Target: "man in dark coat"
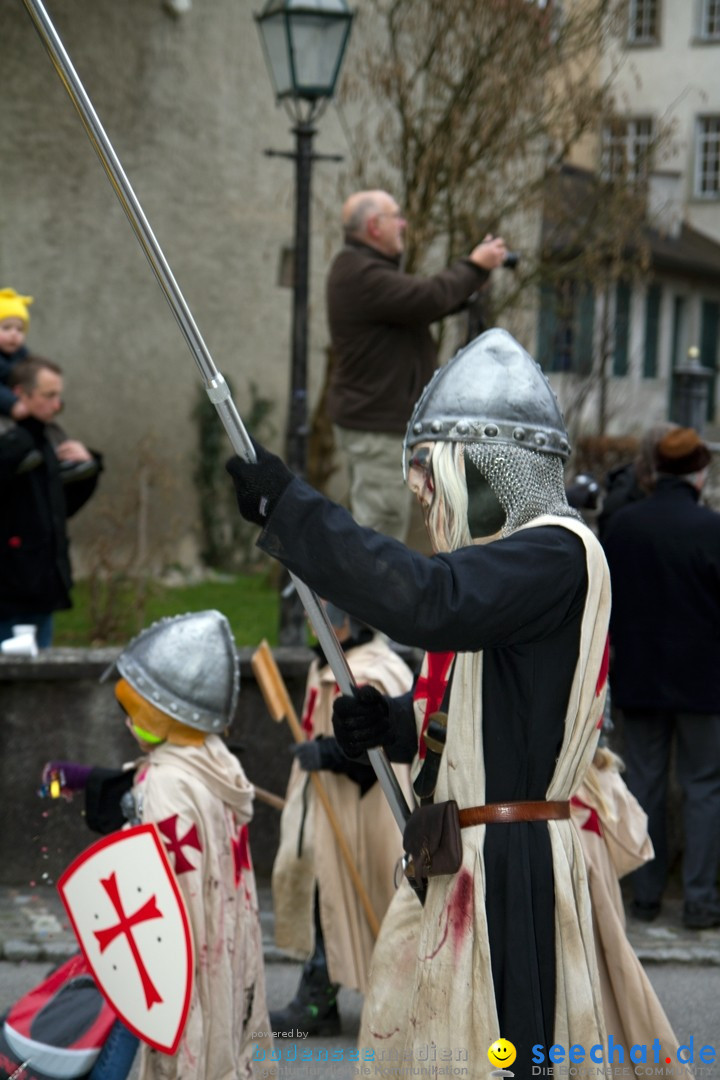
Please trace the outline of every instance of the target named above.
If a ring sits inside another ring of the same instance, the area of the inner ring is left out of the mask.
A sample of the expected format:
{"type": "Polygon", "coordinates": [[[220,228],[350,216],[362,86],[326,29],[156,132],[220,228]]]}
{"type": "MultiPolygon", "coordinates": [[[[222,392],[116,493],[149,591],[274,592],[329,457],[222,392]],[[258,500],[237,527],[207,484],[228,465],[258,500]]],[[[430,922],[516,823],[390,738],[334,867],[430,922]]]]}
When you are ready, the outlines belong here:
{"type": "Polygon", "coordinates": [[[100,455],[90,452],[80,441],[65,439],[55,446],[51,437],[58,429],[52,422],[62,408],[63,379],[60,367],[54,362],[36,357],[28,357],[15,365],[10,375],[10,386],[27,409],[27,417],[17,422],[4,418],[0,430],[0,552],[0,640],[11,637],[14,624],[35,624],[39,646],[50,646],[52,638],[52,612],[72,607],[70,596],[72,581],[66,522],[88,499],[95,489],[101,466],[100,455]]]}
{"type": "Polygon", "coordinates": [[[666,808],[671,745],[675,740],[678,780],[683,792],[684,837],[683,880],[685,925],[695,930],[720,925],[720,903],[717,886],[720,863],[720,516],[698,502],[707,474],[710,452],[694,430],[676,427],[662,438],[656,448],[657,483],[652,495],[617,512],[609,523],[604,543],[611,574],[613,598],[611,629],[614,657],[611,677],[613,702],[623,713],[628,786],[648,814],[655,859],[633,874],[633,914],[650,922],[659,913],[667,875],[666,808]]]}
{"type": "Polygon", "coordinates": [[[414,405],[437,365],[437,348],[429,326],[458,309],[487,282],[489,272],[502,264],[508,252],[502,239],[489,236],[468,255],[434,276],[423,278],[404,273],[401,268],[406,222],[394,197],[383,191],[362,191],[348,197],[341,216],[346,245],[332,263],[327,283],[327,311],[334,359],[327,399],[328,414],[336,426],[336,437],[347,456],[350,475],[350,507],[358,523],[403,540],[407,531],[410,501],[399,471],[401,439],[414,405]]]}

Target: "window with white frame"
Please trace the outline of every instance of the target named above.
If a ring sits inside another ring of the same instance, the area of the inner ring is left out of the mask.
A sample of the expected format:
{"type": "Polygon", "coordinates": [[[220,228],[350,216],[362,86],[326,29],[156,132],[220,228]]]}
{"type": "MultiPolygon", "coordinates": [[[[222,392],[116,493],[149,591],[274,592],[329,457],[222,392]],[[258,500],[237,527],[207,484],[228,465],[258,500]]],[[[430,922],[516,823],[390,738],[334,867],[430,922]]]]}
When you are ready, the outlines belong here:
{"type": "Polygon", "coordinates": [[[659,40],[660,0],[629,0],[629,14],[628,41],[632,44],[657,44],[659,40]]]}
{"type": "Polygon", "coordinates": [[[695,192],[696,196],[703,198],[720,198],[720,115],[698,117],[696,133],[695,192]]]}
{"type": "Polygon", "coordinates": [[[699,35],[702,40],[715,40],[720,41],[720,0],[701,0],[700,7],[700,14],[699,35]]]}
{"type": "Polygon", "coordinates": [[[606,125],[603,130],[601,171],[603,179],[608,180],[623,178],[633,180],[641,180],[646,178],[649,171],[651,151],[654,132],[652,118],[645,117],[625,120],[618,120],[606,125]]]}

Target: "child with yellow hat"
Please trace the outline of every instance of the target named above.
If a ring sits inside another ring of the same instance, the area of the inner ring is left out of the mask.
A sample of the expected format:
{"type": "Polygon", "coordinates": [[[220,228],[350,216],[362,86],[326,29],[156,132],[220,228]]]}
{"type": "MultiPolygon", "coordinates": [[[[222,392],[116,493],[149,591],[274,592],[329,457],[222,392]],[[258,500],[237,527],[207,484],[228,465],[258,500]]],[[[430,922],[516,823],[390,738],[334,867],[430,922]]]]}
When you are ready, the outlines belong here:
{"type": "Polygon", "coordinates": [[[14,364],[29,355],[25,343],[29,322],[28,306],[33,303],[33,297],[21,295],[11,288],[2,288],[0,292],[0,414],[19,420],[27,416],[27,409],[7,384],[8,377],[14,364]]]}
{"type": "MultiPolygon", "coordinates": [[[[29,323],[29,307],[33,302],[33,297],[19,294],[15,289],[8,287],[0,289],[0,438],[12,432],[16,422],[24,421],[31,418],[31,410],[16,386],[20,370],[15,367],[20,361],[41,358],[31,356],[25,344],[29,323]]],[[[60,462],[60,474],[63,485],[96,476],[99,462],[76,440],[69,439],[67,433],[55,420],[46,423],[46,435],[60,462]]],[[[38,453],[30,452],[17,469],[21,473],[36,468],[42,463],[38,453]]]]}

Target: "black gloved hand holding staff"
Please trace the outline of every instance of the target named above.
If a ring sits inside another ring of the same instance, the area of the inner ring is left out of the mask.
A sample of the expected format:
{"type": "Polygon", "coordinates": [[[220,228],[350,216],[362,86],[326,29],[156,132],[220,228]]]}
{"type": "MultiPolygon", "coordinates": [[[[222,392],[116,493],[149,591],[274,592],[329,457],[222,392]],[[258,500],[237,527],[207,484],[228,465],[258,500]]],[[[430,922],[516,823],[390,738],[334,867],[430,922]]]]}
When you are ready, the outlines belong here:
{"type": "Polygon", "coordinates": [[[252,463],[244,460],[238,456],[231,457],[226,464],[226,468],[233,480],[240,514],[246,520],[262,527],[271,515],[282,494],[295,476],[281,459],[267,450],[253,439],[251,439],[256,456],[256,462],[252,463]]]}

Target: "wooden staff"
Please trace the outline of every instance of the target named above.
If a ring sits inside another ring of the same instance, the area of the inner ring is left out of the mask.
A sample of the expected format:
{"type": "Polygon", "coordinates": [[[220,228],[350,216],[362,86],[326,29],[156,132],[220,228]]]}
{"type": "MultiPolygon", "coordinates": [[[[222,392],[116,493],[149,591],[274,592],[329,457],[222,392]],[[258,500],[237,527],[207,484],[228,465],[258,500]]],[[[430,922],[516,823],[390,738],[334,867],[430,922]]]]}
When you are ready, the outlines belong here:
{"type": "MultiPolygon", "coordinates": [[[[281,674],[267,641],[263,640],[251,659],[252,669],[270,714],[276,722],[287,721],[294,739],[298,744],[306,741],[303,731],[281,674]]],[[[357,892],[373,936],[377,938],[380,925],[365,887],[355,864],[346,839],[331,805],[324,785],[318,773],[313,771],[309,775],[326,814],[340,852],[357,892]]]]}
{"type": "Polygon", "coordinates": [[[278,810],[282,811],[285,805],[285,800],[277,795],[262,788],[255,784],[253,785],[255,796],[258,800],[278,810]]]}

